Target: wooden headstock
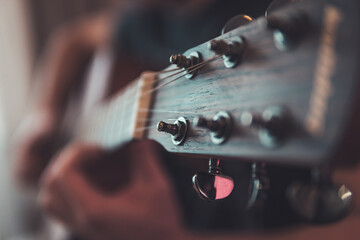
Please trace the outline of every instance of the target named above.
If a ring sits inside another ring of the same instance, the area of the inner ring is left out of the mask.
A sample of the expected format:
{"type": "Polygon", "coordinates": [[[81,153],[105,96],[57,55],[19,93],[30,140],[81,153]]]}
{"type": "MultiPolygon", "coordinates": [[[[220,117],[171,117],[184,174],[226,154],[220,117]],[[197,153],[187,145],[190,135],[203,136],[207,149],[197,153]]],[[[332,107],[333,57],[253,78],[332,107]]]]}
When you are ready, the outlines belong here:
{"type": "MultiPolygon", "coordinates": [[[[184,77],[171,82],[180,75],[169,77],[174,71],[159,74],[156,81],[157,85],[149,115],[147,137],[157,140],[168,150],[172,152],[203,155],[234,159],[245,158],[259,161],[311,166],[318,166],[331,157],[347,135],[347,127],[356,114],[356,98],[359,94],[358,58],[359,54],[359,10],[357,1],[308,2],[304,1],[290,6],[216,38],[225,42],[238,41],[239,37],[245,42],[242,54],[238,56],[238,63],[232,68],[227,68],[224,64],[223,58],[218,58],[203,65],[191,80],[184,77]],[[194,126],[194,119],[202,115],[210,120],[221,111],[226,112],[231,116],[232,123],[226,140],[219,144],[212,142],[210,130],[194,126]],[[170,135],[158,131],[156,126],[161,121],[172,123],[181,116],[187,120],[187,132],[184,141],[179,145],[174,145],[170,135]],[[266,122],[271,114],[275,114],[275,123],[266,122]],[[276,131],[283,131],[276,137],[276,131]],[[277,111],[282,115],[278,120],[277,111]],[[275,130],[270,127],[278,124],[275,130]],[[256,118],[259,124],[254,123],[256,118]]],[[[208,48],[209,42],[184,52],[184,57],[194,52],[200,53],[204,62],[213,58],[216,54],[208,48]]]]}

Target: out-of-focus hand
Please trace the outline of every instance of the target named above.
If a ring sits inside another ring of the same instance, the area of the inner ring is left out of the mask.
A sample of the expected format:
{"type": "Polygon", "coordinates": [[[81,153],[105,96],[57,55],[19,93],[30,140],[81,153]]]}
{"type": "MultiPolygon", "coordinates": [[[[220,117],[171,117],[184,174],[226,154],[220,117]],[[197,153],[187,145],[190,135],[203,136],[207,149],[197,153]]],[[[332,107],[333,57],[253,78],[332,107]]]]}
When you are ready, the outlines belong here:
{"type": "Polygon", "coordinates": [[[83,74],[87,68],[91,55],[96,49],[107,41],[110,27],[108,22],[110,17],[107,14],[103,13],[86,19],[82,19],[74,23],[64,27],[55,32],[49,41],[41,59],[38,63],[36,73],[38,89],[35,89],[37,93],[36,106],[35,112],[25,120],[20,128],[17,132],[13,147],[13,154],[15,158],[15,171],[17,179],[24,186],[36,186],[44,168],[46,167],[50,159],[55,152],[59,141],[60,127],[70,94],[78,86],[83,74]]]}
{"type": "Polygon", "coordinates": [[[329,239],[358,239],[360,219],[359,210],[360,205],[358,196],[360,192],[357,180],[360,175],[360,166],[351,170],[337,170],[334,175],[335,182],[346,183],[353,191],[355,196],[354,207],[351,213],[346,218],[334,223],[322,225],[307,224],[289,228],[279,229],[275,232],[247,233],[223,233],[199,234],[188,232],[182,227],[176,202],[166,175],[159,164],[159,160],[163,157],[164,151],[158,144],[148,141],[141,141],[132,143],[116,151],[109,153],[95,146],[73,145],[64,150],[48,169],[42,183],[42,189],[39,200],[48,213],[57,219],[70,229],[90,239],[187,239],[191,240],[210,239],[232,240],[237,239],[257,240],[262,239],[300,239],[324,238],[329,239]]]}
{"type": "Polygon", "coordinates": [[[21,185],[28,186],[35,186],[42,173],[56,150],[59,132],[59,123],[55,115],[48,111],[41,111],[27,118],[19,129],[15,137],[15,143],[13,146],[13,152],[15,160],[15,172],[16,178],[21,185]]]}
{"type": "Polygon", "coordinates": [[[133,142],[113,152],[107,152],[95,146],[83,145],[72,145],[65,149],[48,168],[43,178],[39,200],[40,204],[46,209],[48,213],[73,231],[89,239],[183,239],[179,215],[176,202],[168,179],[159,163],[159,159],[164,157],[165,152],[161,146],[154,142],[148,140],[133,142]]]}

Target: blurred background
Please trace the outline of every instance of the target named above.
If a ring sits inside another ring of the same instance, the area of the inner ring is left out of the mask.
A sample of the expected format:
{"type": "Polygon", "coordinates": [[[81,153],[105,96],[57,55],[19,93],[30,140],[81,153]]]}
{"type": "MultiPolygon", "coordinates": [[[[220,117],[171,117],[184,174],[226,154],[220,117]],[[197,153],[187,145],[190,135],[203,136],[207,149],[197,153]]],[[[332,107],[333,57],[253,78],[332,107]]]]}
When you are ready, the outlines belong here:
{"type": "Polygon", "coordinates": [[[16,191],[11,174],[10,149],[10,141],[16,129],[23,118],[29,110],[29,93],[34,83],[33,73],[36,61],[44,50],[45,44],[50,35],[60,26],[72,21],[86,14],[100,11],[113,5],[114,0],[63,0],[59,1],[37,0],[1,0],[0,9],[0,239],[25,239],[32,238],[27,234],[31,234],[31,227],[37,226],[25,226],[24,211],[30,211],[36,206],[29,204],[28,194],[22,194],[16,191]]]}

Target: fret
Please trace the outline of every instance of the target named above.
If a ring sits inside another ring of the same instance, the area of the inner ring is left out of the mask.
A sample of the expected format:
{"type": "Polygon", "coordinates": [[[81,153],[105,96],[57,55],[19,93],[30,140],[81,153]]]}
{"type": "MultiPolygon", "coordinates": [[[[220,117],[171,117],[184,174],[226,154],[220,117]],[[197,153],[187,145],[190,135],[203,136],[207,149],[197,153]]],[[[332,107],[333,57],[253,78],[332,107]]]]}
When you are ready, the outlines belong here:
{"type": "Polygon", "coordinates": [[[148,119],[149,117],[150,111],[147,110],[151,107],[151,105],[154,92],[150,92],[152,88],[153,89],[155,81],[157,78],[157,74],[152,72],[146,72],[141,75],[139,82],[139,100],[136,111],[135,124],[134,131],[133,129],[132,137],[136,139],[142,139],[145,137],[146,129],[145,129],[147,122],[145,121],[138,121],[141,119],[148,119]]]}
{"type": "Polygon", "coordinates": [[[144,73],[139,79],[134,81],[107,102],[95,106],[94,108],[83,115],[78,123],[76,138],[78,141],[82,141],[96,143],[109,148],[119,145],[134,138],[144,138],[146,121],[139,121],[139,119],[147,119],[149,112],[142,109],[148,109],[151,103],[152,95],[153,94],[148,92],[152,89],[156,74],[154,73],[144,73]],[[141,132],[137,130],[141,128],[141,132]]]}

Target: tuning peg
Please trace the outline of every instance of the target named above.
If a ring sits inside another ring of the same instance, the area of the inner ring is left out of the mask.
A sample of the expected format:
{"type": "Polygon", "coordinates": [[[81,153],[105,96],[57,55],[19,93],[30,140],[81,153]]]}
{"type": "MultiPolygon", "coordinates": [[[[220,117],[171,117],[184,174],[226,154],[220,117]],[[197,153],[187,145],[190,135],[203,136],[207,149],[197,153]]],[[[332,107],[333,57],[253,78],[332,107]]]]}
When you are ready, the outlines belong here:
{"type": "Polygon", "coordinates": [[[212,142],[216,144],[220,144],[226,141],[231,131],[232,125],[232,120],[230,114],[224,111],[222,111],[218,113],[211,119],[207,119],[201,116],[194,119],[194,126],[204,128],[210,130],[210,134],[212,142]]]}
{"type": "Polygon", "coordinates": [[[208,44],[208,49],[212,51],[216,54],[222,56],[224,61],[224,65],[228,68],[232,68],[236,66],[241,59],[242,56],[245,50],[246,45],[243,37],[234,37],[232,38],[234,39],[225,41],[226,40],[211,40],[208,44]]]}
{"type": "Polygon", "coordinates": [[[180,68],[187,69],[188,74],[185,75],[185,77],[189,79],[193,77],[196,73],[197,71],[194,69],[196,65],[200,63],[202,61],[202,57],[200,53],[198,52],[191,52],[188,57],[185,56],[181,54],[175,54],[171,55],[169,61],[171,64],[175,64],[176,66],[180,68]]]}
{"type": "Polygon", "coordinates": [[[233,30],[249,23],[253,21],[253,20],[254,19],[247,15],[246,15],[243,14],[232,17],[230,20],[228,20],[224,26],[221,31],[221,35],[222,35],[233,30]]]}
{"type": "Polygon", "coordinates": [[[304,0],[275,0],[271,2],[266,11],[265,14],[266,17],[273,12],[277,10],[290,4],[303,1],[304,0]]]}
{"type": "Polygon", "coordinates": [[[285,15],[283,14],[272,14],[267,17],[267,27],[273,30],[273,37],[275,45],[278,49],[284,51],[289,50],[295,46],[306,32],[308,28],[308,18],[304,13],[300,11],[290,12],[285,15]]]}
{"type": "Polygon", "coordinates": [[[321,223],[332,222],[344,217],[349,211],[351,207],[353,198],[351,190],[347,186],[342,184],[340,185],[333,184],[331,180],[331,169],[329,164],[327,164],[322,167],[312,169],[312,179],[311,183],[297,182],[291,183],[287,189],[287,197],[291,207],[296,214],[308,221],[321,223]]]}
{"type": "Polygon", "coordinates": [[[220,168],[220,159],[215,160],[211,159],[209,161],[209,169],[208,173],[202,172],[194,175],[192,180],[194,189],[198,193],[201,198],[205,200],[214,201],[226,198],[230,195],[234,187],[234,182],[232,178],[223,174],[220,168]]]}
{"type": "Polygon", "coordinates": [[[179,134],[180,125],[176,124],[172,124],[166,123],[162,121],[160,121],[157,126],[157,130],[161,132],[165,132],[171,134],[173,136],[175,136],[179,134]]]}
{"type": "Polygon", "coordinates": [[[163,121],[160,121],[157,126],[157,130],[160,132],[164,132],[170,134],[172,138],[172,140],[175,145],[179,145],[184,141],[187,131],[187,126],[188,124],[186,119],[182,117],[180,117],[173,123],[175,124],[170,124],[163,121]]]}
{"type": "Polygon", "coordinates": [[[305,219],[312,222],[318,222],[320,223],[336,221],[346,215],[350,210],[352,199],[352,193],[347,186],[343,185],[322,184],[316,185],[296,182],[288,186],[287,195],[290,205],[296,214],[305,219]]]}
{"type": "Polygon", "coordinates": [[[223,40],[212,40],[210,41],[208,46],[209,50],[210,50],[216,53],[216,54],[230,57],[231,56],[238,56],[242,54],[244,50],[244,42],[242,38],[239,38],[238,41],[235,41],[227,42],[223,40]]]}
{"type": "Polygon", "coordinates": [[[288,135],[290,130],[290,121],[287,113],[284,108],[280,107],[270,107],[261,114],[249,112],[247,111],[242,113],[241,118],[241,122],[243,126],[248,127],[260,128],[259,134],[259,138],[262,144],[269,147],[274,147],[288,135]]]}

